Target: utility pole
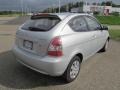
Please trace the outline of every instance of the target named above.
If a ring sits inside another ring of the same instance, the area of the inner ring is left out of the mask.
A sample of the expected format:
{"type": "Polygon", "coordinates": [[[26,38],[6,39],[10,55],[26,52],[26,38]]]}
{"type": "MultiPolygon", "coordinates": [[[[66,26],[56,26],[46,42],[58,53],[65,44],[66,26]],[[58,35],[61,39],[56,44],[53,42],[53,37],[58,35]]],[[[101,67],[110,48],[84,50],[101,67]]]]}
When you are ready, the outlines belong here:
{"type": "Polygon", "coordinates": [[[59,0],[59,14],[61,11],[61,1],[59,0]]]}
{"type": "Polygon", "coordinates": [[[21,7],[22,17],[23,15],[24,10],[23,5],[23,0],[20,0],[21,7]]]}

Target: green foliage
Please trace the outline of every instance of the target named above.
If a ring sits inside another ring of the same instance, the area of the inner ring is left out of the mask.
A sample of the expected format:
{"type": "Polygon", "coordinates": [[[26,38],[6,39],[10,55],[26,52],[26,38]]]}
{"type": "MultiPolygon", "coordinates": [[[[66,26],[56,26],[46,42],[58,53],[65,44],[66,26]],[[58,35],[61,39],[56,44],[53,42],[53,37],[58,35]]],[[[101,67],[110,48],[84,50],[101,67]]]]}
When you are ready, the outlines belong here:
{"type": "Polygon", "coordinates": [[[108,6],[112,6],[112,1],[107,1],[106,4],[108,6]]]}
{"type": "Polygon", "coordinates": [[[119,16],[119,12],[112,12],[111,15],[115,16],[119,16]]]}
{"type": "Polygon", "coordinates": [[[113,2],[112,1],[108,1],[104,2],[104,1],[100,4],[103,6],[112,6],[113,2]]]}
{"type": "MultiPolygon", "coordinates": [[[[84,2],[82,1],[74,3],[69,3],[65,5],[61,6],[61,12],[70,12],[72,8],[84,7],[83,6],[84,2]]],[[[103,1],[102,3],[98,3],[94,2],[91,4],[95,5],[99,5],[106,6],[104,5],[116,7],[120,7],[120,5],[115,4],[111,1],[103,1]]],[[[59,8],[58,7],[54,8],[50,7],[52,8],[48,8],[43,11],[43,13],[50,13],[59,12],[59,8]]],[[[97,14],[99,14],[95,12],[95,16],[97,14]]],[[[86,4],[89,5],[89,3],[86,4]]]]}
{"type": "MultiPolygon", "coordinates": [[[[69,3],[65,5],[61,6],[61,12],[70,12],[72,8],[83,7],[83,2],[77,2],[75,3],[69,3]]],[[[56,8],[48,8],[43,11],[43,13],[52,13],[57,12],[55,13],[59,12],[59,8],[58,7],[56,8]]]]}
{"type": "Polygon", "coordinates": [[[103,24],[116,25],[120,25],[120,17],[118,16],[96,16],[97,19],[103,24]]]}
{"type": "Polygon", "coordinates": [[[111,1],[105,1],[107,2],[104,1],[100,4],[103,6],[109,6],[116,7],[120,7],[120,5],[118,5],[114,3],[111,1]]]}
{"type": "Polygon", "coordinates": [[[99,15],[101,13],[97,11],[96,11],[92,13],[95,15],[99,15]]]}
{"type": "Polygon", "coordinates": [[[0,11],[0,15],[12,15],[19,14],[20,16],[21,12],[9,11],[0,11]]]}

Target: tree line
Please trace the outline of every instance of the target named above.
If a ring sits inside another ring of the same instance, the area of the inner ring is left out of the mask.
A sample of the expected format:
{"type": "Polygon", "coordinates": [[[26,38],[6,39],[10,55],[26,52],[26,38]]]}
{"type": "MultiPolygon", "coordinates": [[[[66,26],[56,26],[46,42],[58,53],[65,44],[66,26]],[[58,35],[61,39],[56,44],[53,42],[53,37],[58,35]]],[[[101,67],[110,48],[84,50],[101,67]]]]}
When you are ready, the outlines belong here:
{"type": "MultiPolygon", "coordinates": [[[[71,3],[66,4],[61,6],[60,8],[60,12],[70,12],[72,8],[84,7],[83,6],[84,4],[89,5],[92,3],[80,1],[79,2],[71,3]]],[[[103,1],[105,2],[99,3],[93,2],[92,5],[96,5],[105,6],[120,7],[120,5],[118,5],[114,3],[111,1],[105,1],[107,2],[103,1]]],[[[42,11],[44,13],[56,13],[54,12],[58,13],[59,11],[59,7],[51,7],[49,8],[48,8],[42,11]]],[[[17,14],[22,14],[22,12],[20,11],[0,11],[0,15],[4,15],[17,14]]],[[[39,12],[39,11],[38,10],[38,12],[39,12]]],[[[24,13],[25,13],[25,12],[24,11],[24,13]]]]}
{"type": "Polygon", "coordinates": [[[6,15],[19,14],[23,14],[21,12],[15,11],[0,11],[0,15],[6,15]]]}
{"type": "MultiPolygon", "coordinates": [[[[84,4],[89,5],[91,4],[88,2],[83,2],[79,1],[81,2],[69,3],[65,5],[63,5],[60,7],[60,11],[63,12],[70,12],[72,8],[84,7],[83,6],[84,4]]],[[[105,6],[120,7],[120,5],[118,5],[114,3],[111,1],[105,1],[107,2],[103,1],[104,2],[100,3],[93,2],[92,5],[96,5],[105,6]]],[[[48,8],[44,10],[43,9],[43,13],[56,13],[54,12],[58,13],[59,11],[59,7],[52,7],[48,8]]]]}

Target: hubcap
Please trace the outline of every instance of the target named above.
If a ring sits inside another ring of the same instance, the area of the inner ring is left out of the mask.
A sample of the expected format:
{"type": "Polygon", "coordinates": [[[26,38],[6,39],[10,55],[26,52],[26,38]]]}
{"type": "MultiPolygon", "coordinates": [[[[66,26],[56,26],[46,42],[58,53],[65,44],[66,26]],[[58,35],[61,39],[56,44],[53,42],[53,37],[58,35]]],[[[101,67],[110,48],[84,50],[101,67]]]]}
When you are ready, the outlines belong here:
{"type": "Polygon", "coordinates": [[[80,64],[78,60],[77,60],[75,61],[74,61],[71,67],[70,72],[70,78],[74,79],[74,77],[75,79],[77,75],[78,75],[80,67],[80,64]]]}

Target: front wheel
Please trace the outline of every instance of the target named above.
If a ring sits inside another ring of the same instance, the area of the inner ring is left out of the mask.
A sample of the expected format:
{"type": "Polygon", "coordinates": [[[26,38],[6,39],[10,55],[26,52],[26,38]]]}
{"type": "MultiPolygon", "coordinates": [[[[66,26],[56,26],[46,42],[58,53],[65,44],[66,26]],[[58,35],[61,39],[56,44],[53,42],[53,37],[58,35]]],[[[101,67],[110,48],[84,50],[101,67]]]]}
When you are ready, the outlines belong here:
{"type": "Polygon", "coordinates": [[[104,46],[100,51],[102,52],[106,52],[108,48],[109,42],[109,40],[107,40],[104,46]]]}
{"type": "Polygon", "coordinates": [[[65,78],[67,82],[71,82],[76,79],[79,73],[81,64],[81,60],[80,57],[76,56],[71,60],[71,61],[68,66],[68,67],[65,72],[64,74],[64,78],[65,78]]]}

